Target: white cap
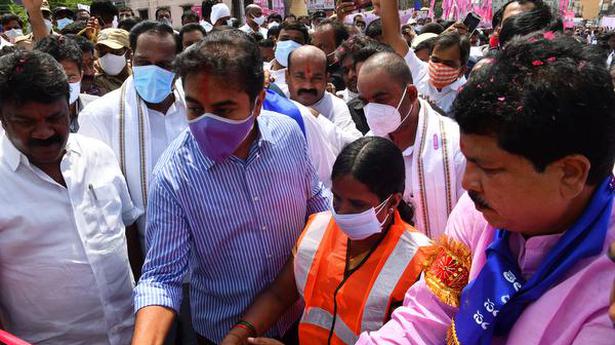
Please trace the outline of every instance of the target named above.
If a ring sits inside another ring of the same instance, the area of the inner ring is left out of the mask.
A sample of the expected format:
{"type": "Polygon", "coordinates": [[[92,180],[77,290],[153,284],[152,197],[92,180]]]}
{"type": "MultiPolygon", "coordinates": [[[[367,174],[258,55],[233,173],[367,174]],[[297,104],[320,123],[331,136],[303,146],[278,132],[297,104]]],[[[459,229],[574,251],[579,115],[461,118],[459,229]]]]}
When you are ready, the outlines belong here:
{"type": "Polygon", "coordinates": [[[211,24],[214,25],[220,18],[229,17],[231,16],[230,10],[226,4],[222,3],[218,3],[213,6],[211,10],[210,19],[211,24]]]}
{"type": "Polygon", "coordinates": [[[421,43],[429,39],[436,37],[438,37],[438,35],[434,33],[425,33],[417,36],[413,39],[411,46],[412,49],[414,49],[421,43]]]}

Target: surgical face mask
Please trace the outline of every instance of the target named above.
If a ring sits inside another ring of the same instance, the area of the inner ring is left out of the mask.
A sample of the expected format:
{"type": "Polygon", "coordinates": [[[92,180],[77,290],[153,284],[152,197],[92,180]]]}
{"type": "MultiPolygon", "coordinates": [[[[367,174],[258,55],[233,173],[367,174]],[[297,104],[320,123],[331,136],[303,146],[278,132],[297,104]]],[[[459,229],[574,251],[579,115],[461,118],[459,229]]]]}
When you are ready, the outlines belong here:
{"type": "Polygon", "coordinates": [[[396,108],[389,105],[376,103],[368,103],[364,108],[366,119],[369,127],[371,131],[375,136],[384,137],[398,129],[400,125],[404,122],[412,111],[413,104],[403,120],[398,110],[407,93],[407,87],[405,87],[404,92],[396,108]]]}
{"type": "Polygon", "coordinates": [[[331,206],[333,216],[336,223],[343,232],[347,235],[349,239],[357,241],[365,239],[371,236],[382,232],[383,226],[392,212],[389,211],[383,222],[380,222],[377,217],[391,197],[390,195],[389,197],[376,207],[370,208],[364,212],[351,214],[340,214],[336,213],[335,208],[331,206]]]}
{"type": "Polygon", "coordinates": [[[418,34],[420,34],[423,27],[423,25],[416,25],[414,28],[415,32],[418,34]]]}
{"type": "Polygon", "coordinates": [[[255,120],[252,113],[245,120],[232,120],[221,117],[211,113],[206,113],[195,119],[189,121],[189,128],[203,154],[216,162],[221,162],[231,155],[248,136],[254,125],[255,120]]]}
{"type": "Polygon", "coordinates": [[[261,16],[253,18],[253,20],[257,25],[262,26],[264,23],[266,19],[262,14],[261,16]]]}
{"type": "Polygon", "coordinates": [[[49,20],[48,19],[44,19],[44,22],[46,26],[48,32],[51,32],[53,27],[53,23],[49,20]]]}
{"type": "Polygon", "coordinates": [[[454,68],[446,65],[442,63],[436,63],[430,60],[428,66],[428,70],[430,79],[429,81],[431,85],[438,89],[441,89],[451,84],[459,78],[460,68],[454,68]]]}
{"type": "Polygon", "coordinates": [[[3,33],[12,41],[14,41],[14,39],[20,36],[23,36],[23,32],[22,29],[12,29],[5,32],[3,33]]]}
{"type": "Polygon", "coordinates": [[[74,22],[72,20],[68,18],[63,18],[58,20],[57,21],[57,27],[60,31],[61,30],[68,25],[74,22]]]}
{"type": "Polygon", "coordinates": [[[79,81],[80,82],[70,83],[69,82],[70,93],[69,100],[69,104],[72,104],[76,102],[79,96],[81,87],[81,82],[79,81]]]}
{"type": "Polygon", "coordinates": [[[226,25],[230,27],[233,27],[233,21],[232,19],[228,19],[226,22],[226,25]]]}
{"type": "Polygon", "coordinates": [[[133,81],[138,95],[146,102],[155,104],[160,103],[171,93],[174,79],[176,74],[154,65],[148,65],[146,66],[133,66],[133,81]]]}
{"type": "Polygon", "coordinates": [[[288,58],[291,52],[298,48],[302,46],[302,45],[292,40],[286,40],[284,41],[278,41],[276,44],[275,53],[274,51],[275,58],[279,64],[287,68],[288,64],[288,58]]]}
{"type": "Polygon", "coordinates": [[[101,67],[106,74],[110,76],[115,76],[121,73],[121,72],[125,67],[127,63],[125,55],[117,55],[110,53],[108,53],[98,59],[101,67]]]}
{"type": "Polygon", "coordinates": [[[269,23],[267,27],[269,28],[267,29],[271,29],[280,25],[280,24],[274,21],[274,22],[269,23]]]}

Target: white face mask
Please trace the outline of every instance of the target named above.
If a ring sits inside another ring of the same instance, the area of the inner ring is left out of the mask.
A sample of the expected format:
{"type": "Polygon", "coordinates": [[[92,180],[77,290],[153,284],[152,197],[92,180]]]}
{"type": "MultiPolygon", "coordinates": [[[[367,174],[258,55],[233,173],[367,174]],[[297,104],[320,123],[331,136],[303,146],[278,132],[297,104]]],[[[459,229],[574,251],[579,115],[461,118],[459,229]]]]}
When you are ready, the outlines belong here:
{"type": "Polygon", "coordinates": [[[22,29],[12,29],[5,32],[4,32],[9,39],[14,43],[14,39],[20,36],[23,36],[23,32],[22,29]]]}
{"type": "Polygon", "coordinates": [[[380,222],[377,217],[391,197],[390,195],[389,197],[376,207],[370,208],[364,212],[351,214],[338,214],[333,207],[331,207],[333,216],[336,223],[343,232],[352,240],[362,240],[374,235],[382,232],[382,228],[391,213],[391,208],[383,222],[380,222]]]}
{"type": "Polygon", "coordinates": [[[226,22],[226,25],[230,27],[233,27],[233,21],[232,19],[228,19],[226,22]]]}
{"type": "Polygon", "coordinates": [[[69,100],[69,104],[71,104],[71,105],[76,102],[78,98],[80,93],[81,85],[80,80],[79,82],[71,83],[69,83],[70,93],[69,100]]]}
{"type": "Polygon", "coordinates": [[[265,17],[261,15],[261,16],[253,18],[253,20],[257,25],[262,26],[264,23],[266,19],[265,17]]]}
{"type": "Polygon", "coordinates": [[[389,105],[376,103],[368,103],[364,108],[366,119],[369,127],[371,131],[375,136],[384,137],[393,132],[405,121],[413,109],[413,104],[403,120],[399,112],[399,108],[407,93],[407,86],[396,108],[389,105]]]}
{"type": "Polygon", "coordinates": [[[48,32],[51,32],[53,27],[53,25],[51,21],[47,19],[44,19],[44,22],[46,26],[48,32]]]}
{"type": "Polygon", "coordinates": [[[278,23],[274,21],[274,22],[269,23],[268,25],[268,29],[271,29],[280,25],[278,23]]]}
{"type": "Polygon", "coordinates": [[[99,59],[100,66],[107,75],[111,76],[115,76],[119,74],[123,70],[126,65],[126,60],[125,55],[118,55],[107,53],[99,59]]]}

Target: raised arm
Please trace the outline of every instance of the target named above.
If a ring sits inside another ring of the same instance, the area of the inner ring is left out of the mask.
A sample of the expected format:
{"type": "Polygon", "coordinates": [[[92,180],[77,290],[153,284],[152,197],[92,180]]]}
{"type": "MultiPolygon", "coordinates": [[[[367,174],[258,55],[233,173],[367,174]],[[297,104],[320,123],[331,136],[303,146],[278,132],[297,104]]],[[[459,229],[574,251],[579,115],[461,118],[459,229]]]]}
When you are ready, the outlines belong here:
{"type": "Polygon", "coordinates": [[[405,57],[409,50],[409,47],[401,32],[401,27],[398,9],[398,4],[397,0],[381,0],[381,10],[382,32],[384,41],[394,49],[396,53],[403,57],[405,57]]]}
{"type": "Polygon", "coordinates": [[[42,4],[42,0],[22,0],[29,17],[29,21],[32,29],[33,37],[33,41],[37,41],[42,39],[50,34],[46,27],[41,9],[42,4]]]}

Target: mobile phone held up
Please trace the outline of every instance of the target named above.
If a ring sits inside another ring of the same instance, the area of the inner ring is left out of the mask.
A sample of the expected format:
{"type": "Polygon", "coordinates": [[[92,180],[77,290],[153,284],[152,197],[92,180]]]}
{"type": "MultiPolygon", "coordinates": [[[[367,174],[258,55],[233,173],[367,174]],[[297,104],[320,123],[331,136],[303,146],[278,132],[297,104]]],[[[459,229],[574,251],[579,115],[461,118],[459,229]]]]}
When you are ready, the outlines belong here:
{"type": "Polygon", "coordinates": [[[472,12],[469,12],[463,22],[463,23],[468,29],[468,33],[471,34],[475,31],[479,24],[481,20],[480,16],[472,12]]]}
{"type": "Polygon", "coordinates": [[[372,1],[370,0],[344,0],[341,2],[350,3],[354,3],[354,4],[357,9],[361,9],[366,8],[372,6],[372,1]]]}

